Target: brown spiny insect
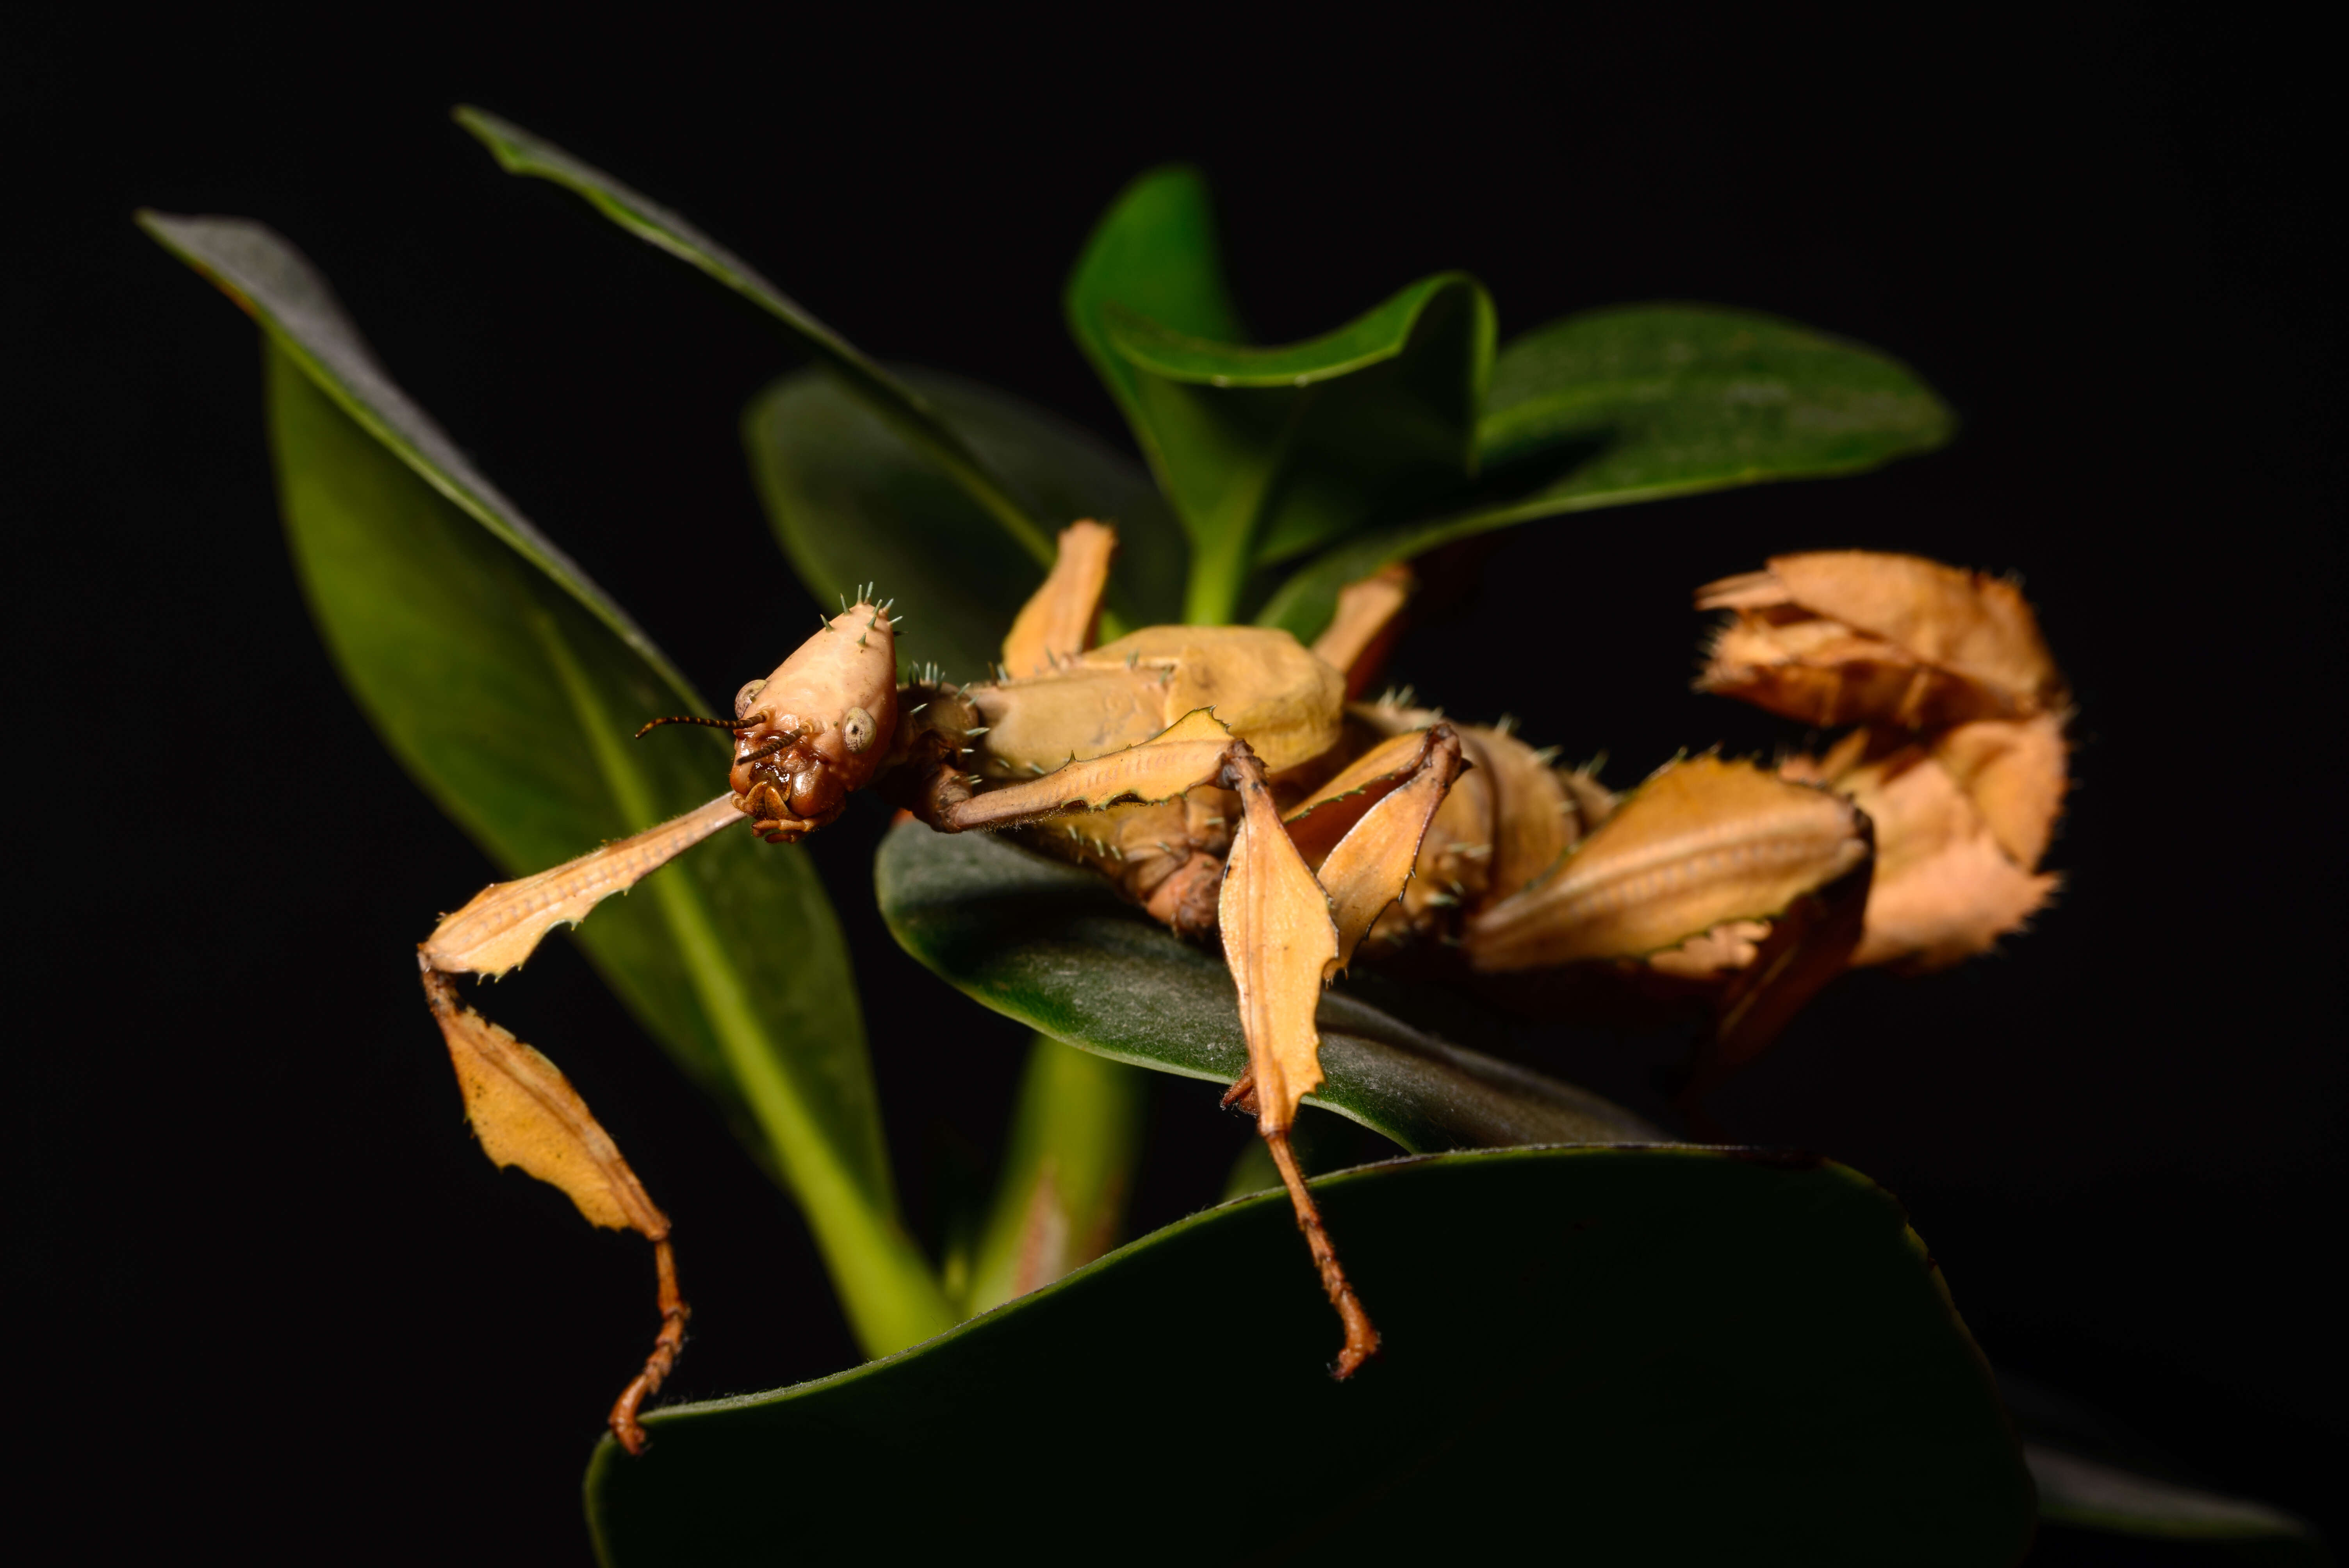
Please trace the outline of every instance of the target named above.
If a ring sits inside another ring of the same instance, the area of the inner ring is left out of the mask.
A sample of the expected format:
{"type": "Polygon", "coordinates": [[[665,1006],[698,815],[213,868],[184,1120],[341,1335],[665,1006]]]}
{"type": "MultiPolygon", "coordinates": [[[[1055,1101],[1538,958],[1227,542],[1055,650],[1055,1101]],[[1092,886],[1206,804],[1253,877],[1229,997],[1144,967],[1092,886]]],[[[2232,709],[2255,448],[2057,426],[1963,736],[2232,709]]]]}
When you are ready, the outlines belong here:
{"type": "Polygon", "coordinates": [[[1226,1100],[1252,1108],[1346,1334],[1334,1373],[1350,1376],[1379,1345],[1288,1147],[1299,1102],[1321,1080],[1315,1016],[1322,986],[1353,960],[1415,949],[1485,975],[1588,964],[1631,969],[1711,992],[1714,1015],[1699,1085],[1756,1053],[1818,987],[1852,963],[1944,964],[1986,947],[2045,900],[2053,880],[2034,873],[2064,793],[2063,689],[2027,608],[2011,585],[1914,558],[1855,552],[1795,555],[1701,591],[1699,606],[1731,611],[1701,684],[1822,727],[1858,726],[1824,756],[1766,768],[1705,756],[1673,763],[1619,797],[1501,728],[1454,723],[1399,703],[1349,704],[1381,655],[1410,585],[1396,569],[1348,589],[1335,622],[1309,649],[1282,630],[1162,625],[1092,645],[1114,535],[1085,521],[1062,532],[1057,566],[1013,624],[995,682],[898,681],[892,607],[865,594],[737,697],[731,719],[687,719],[730,730],[737,748],[727,792],[695,811],[543,873],[485,889],[420,946],[424,985],[487,1151],[564,1188],[597,1222],[636,1229],[657,1245],[663,1329],[645,1369],[615,1404],[610,1425],[631,1452],[644,1443],[636,1410],[673,1365],[686,1322],[664,1217],[554,1064],[458,1002],[450,975],[505,973],[545,935],[709,835],[742,820],[771,842],[791,843],[830,822],[866,786],[938,831],[993,830],[1098,871],[1150,915],[1188,937],[1222,937],[1251,1064],[1226,1100]]]}

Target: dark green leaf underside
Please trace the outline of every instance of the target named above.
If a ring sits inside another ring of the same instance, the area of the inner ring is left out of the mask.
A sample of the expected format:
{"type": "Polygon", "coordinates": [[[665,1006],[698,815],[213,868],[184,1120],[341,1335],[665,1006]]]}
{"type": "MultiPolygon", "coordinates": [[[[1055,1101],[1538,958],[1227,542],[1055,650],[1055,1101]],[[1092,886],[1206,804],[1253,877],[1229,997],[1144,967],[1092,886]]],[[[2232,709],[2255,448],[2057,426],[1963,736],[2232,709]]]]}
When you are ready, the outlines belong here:
{"type": "MultiPolygon", "coordinates": [[[[881,909],[897,940],[916,957],[975,999],[1054,1037],[1125,1061],[1186,1077],[1233,1082],[1247,1060],[1231,981],[1218,956],[1183,942],[1118,900],[1099,878],[980,834],[946,835],[905,823],[885,839],[874,870],[881,909]]],[[[1319,1020],[1326,1081],[1310,1099],[1416,1151],[1537,1143],[1666,1142],[1660,1130],[1593,1094],[1434,1038],[1341,992],[1325,996],[1319,1020]]]]}
{"type": "Polygon", "coordinates": [[[1583,1561],[2004,1565],[2019,1555],[2030,1528],[2031,1493],[1984,1368],[1897,1202],[1847,1169],[1693,1150],[1544,1150],[1445,1156],[1361,1169],[1317,1182],[1330,1228],[1385,1338],[1382,1357],[1345,1385],[1325,1376],[1337,1332],[1280,1194],[1237,1201],[1162,1231],[1062,1281],[900,1357],[795,1388],[655,1414],[651,1451],[634,1462],[605,1442],[588,1475],[589,1514],[609,1563],[939,1557],[967,1551],[971,1532],[1040,1496],[1039,1538],[1139,1562],[1395,1562],[1530,1556],[1583,1561]]]}
{"type": "MultiPolygon", "coordinates": [[[[745,410],[743,434],[754,480],[769,519],[796,573],[823,606],[859,583],[874,582],[908,619],[897,647],[905,662],[936,662],[951,680],[984,678],[1018,610],[1044,574],[935,464],[831,374],[812,369],[779,379],[745,410]]],[[[1121,543],[1108,597],[1131,624],[1160,624],[1179,615],[1185,545],[1178,529],[1145,475],[1082,431],[1006,393],[937,373],[904,371],[901,375],[1035,513],[1057,527],[1087,516],[1116,524],[1121,543]]]]}

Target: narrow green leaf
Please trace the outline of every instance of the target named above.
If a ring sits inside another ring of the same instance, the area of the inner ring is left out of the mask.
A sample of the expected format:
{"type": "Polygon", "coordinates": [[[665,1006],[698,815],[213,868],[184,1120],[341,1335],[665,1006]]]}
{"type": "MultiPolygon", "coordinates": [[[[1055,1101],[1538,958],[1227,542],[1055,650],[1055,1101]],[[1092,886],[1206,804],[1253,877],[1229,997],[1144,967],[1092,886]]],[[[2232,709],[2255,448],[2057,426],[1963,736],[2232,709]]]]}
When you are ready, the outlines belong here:
{"type": "Polygon", "coordinates": [[[1198,169],[1178,163],[1149,170],[1127,185],[1096,225],[1065,286],[1064,311],[1072,335],[1126,416],[1154,469],[1164,467],[1155,438],[1140,407],[1134,368],[1110,346],[1106,312],[1114,304],[1177,333],[1231,344],[1247,341],[1223,273],[1213,211],[1206,181],[1198,169]]]}
{"type": "Polygon", "coordinates": [[[1114,1245],[1141,1150],[1146,1089],[1145,1075],[1124,1064],[1039,1036],[1030,1048],[994,1202],[979,1238],[963,1313],[971,1315],[1040,1287],[1103,1254],[1114,1245]]]}
{"type": "MultiPolygon", "coordinates": [[[[727,751],[698,732],[637,746],[627,736],[643,718],[680,707],[710,711],[638,629],[539,533],[391,381],[307,260],[264,227],[243,220],[145,215],[141,224],[254,316],[267,345],[269,424],[289,542],[316,619],[353,694],[409,772],[508,875],[535,871],[700,803],[721,789],[727,751]]],[[[640,896],[610,903],[577,933],[592,960],[647,1029],[721,1105],[802,1206],[861,1337],[876,1353],[919,1340],[951,1320],[927,1268],[899,1226],[859,1012],[839,927],[805,861],[730,832],[650,878],[640,896]]]]}
{"type": "Polygon", "coordinates": [[[1856,472],[1942,445],[1954,429],[1951,411],[1916,375],[1884,354],[1765,315],[1697,304],[1603,309],[1561,319],[1513,340],[1498,355],[1476,440],[1484,476],[1476,488],[1422,517],[1347,541],[1287,581],[1258,615],[1309,639],[1328,624],[1339,589],[1391,562],[1409,558],[1460,538],[1551,515],[1773,480],[1856,472]]]}
{"type": "MultiPolygon", "coordinates": [[[[823,605],[849,584],[876,581],[909,619],[898,645],[903,658],[937,663],[951,678],[968,681],[986,675],[1019,608],[1043,578],[1036,564],[986,522],[979,510],[928,458],[823,369],[810,369],[777,380],[745,412],[743,434],[754,482],[774,530],[796,573],[823,605]]],[[[1037,514],[1061,523],[1090,516],[1117,524],[1120,544],[1108,599],[1130,624],[1161,624],[1178,614],[1185,545],[1179,530],[1145,476],[1084,432],[1006,393],[935,372],[905,373],[939,416],[1037,514]]]]}
{"type": "Polygon", "coordinates": [[[533,134],[478,108],[462,106],[454,112],[456,120],[482,142],[508,172],[546,179],[574,191],[622,228],[700,270],[766,311],[802,345],[838,373],[857,396],[932,459],[1019,549],[1041,567],[1049,568],[1053,554],[1050,530],[1020,503],[922,396],[830,329],[740,259],[674,212],[533,134]]]}
{"type": "Polygon", "coordinates": [[[1234,619],[1251,573],[1459,489],[1475,471],[1476,420],[1492,360],[1494,310],[1482,286],[1462,273],[1445,273],[1415,283],[1353,322],[1310,342],[1269,348],[1242,347],[1180,334],[1112,304],[1103,310],[1111,348],[1133,369],[1135,400],[1152,432],[1161,482],[1191,538],[1195,554],[1185,618],[1205,624],[1234,619]]]}
{"type": "Polygon", "coordinates": [[[1316,1182],[1330,1233],[1384,1338],[1381,1357],[1345,1384],[1326,1376],[1338,1334],[1282,1194],[1268,1193],[1197,1214],[908,1354],[793,1388],[654,1413],[650,1450],[638,1460],[602,1443],[586,1478],[588,1516],[606,1563],[869,1559],[885,1521],[886,1555],[921,1561],[968,1555],[972,1522],[1000,1518],[1007,1499],[1036,1499],[1050,1541],[1143,1562],[1433,1563],[1497,1555],[1604,1563],[1754,1563],[1988,1567],[2016,1562],[2032,1532],[2031,1488],[1981,1359],[1899,1204],[1868,1180],[1832,1163],[1711,1150],[1591,1150],[1454,1154],[1356,1170],[1316,1182]]]}
{"type": "MultiPolygon", "coordinates": [[[[874,868],[881,911],[903,947],[967,995],[1055,1038],[1113,1058],[1175,1075],[1230,1083],[1245,1069],[1247,1054],[1229,975],[1216,955],[1185,944],[1118,900],[1099,878],[981,834],[945,835],[906,823],[885,838],[874,868]]],[[[1340,1113],[1415,1152],[1531,1143],[1666,1142],[1659,1130],[1595,1095],[1444,1042],[1340,991],[1325,996],[1319,1016],[1325,1083],[1307,1100],[1340,1113]]]]}

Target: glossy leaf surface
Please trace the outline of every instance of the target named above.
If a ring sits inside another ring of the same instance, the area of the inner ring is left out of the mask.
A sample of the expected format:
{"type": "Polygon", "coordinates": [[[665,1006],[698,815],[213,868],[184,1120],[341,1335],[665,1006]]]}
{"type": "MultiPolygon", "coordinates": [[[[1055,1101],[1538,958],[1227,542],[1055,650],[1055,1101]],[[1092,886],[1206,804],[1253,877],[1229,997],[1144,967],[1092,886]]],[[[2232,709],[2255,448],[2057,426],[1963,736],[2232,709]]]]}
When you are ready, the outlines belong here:
{"type": "Polygon", "coordinates": [[[831,366],[857,397],[910,442],[924,450],[1009,541],[1043,569],[1050,563],[1050,528],[1018,501],[922,396],[829,328],[743,261],[675,212],[528,131],[481,109],[462,106],[454,118],[486,146],[507,172],[546,179],[573,191],[628,232],[683,260],[761,307],[804,347],[831,366]]]}
{"type": "Polygon", "coordinates": [[[1154,469],[1162,464],[1153,431],[1139,405],[1135,369],[1111,346],[1107,315],[1113,304],[1177,334],[1226,344],[1247,341],[1223,272],[1212,206],[1205,177],[1191,165],[1168,165],[1143,173],[1123,190],[1097,224],[1065,285],[1064,310],[1071,334],[1123,411],[1154,469]]]}
{"type": "Polygon", "coordinates": [[[1920,1244],[1890,1196],[1843,1167],[1700,1150],[1589,1150],[1461,1154],[1364,1168],[1316,1182],[1325,1216],[1385,1336],[1383,1355],[1347,1384],[1325,1375],[1334,1330],[1284,1197],[1267,1192],[1196,1215],[908,1354],[791,1389],[656,1413],[644,1459],[602,1445],[588,1474],[589,1517],[609,1563],[833,1561],[953,1556],[1011,1501],[1050,1494],[1033,1528],[1057,1545],[1148,1562],[1383,1563],[1537,1556],[1575,1561],[2006,1565],[2030,1532],[2031,1491],[1987,1375],[1920,1244]]]}
{"type": "MultiPolygon", "coordinates": [[[[978,1001],[1067,1043],[1160,1071],[1230,1083],[1248,1061],[1229,975],[1218,955],[1184,943],[1119,900],[1099,878],[981,834],[945,835],[909,822],[890,832],[875,862],[881,912],[906,951],[978,1001]]],[[[1307,1101],[1336,1110],[1415,1152],[1534,1143],[1664,1141],[1657,1129],[1593,1094],[1439,1040],[1344,993],[1330,993],[1319,1012],[1324,1083],[1307,1101]]]]}
{"type": "Polygon", "coordinates": [[[1497,356],[1476,441],[1482,473],[1476,488],[1411,521],[1379,529],[1325,555],[1281,586],[1259,618],[1310,637],[1330,619],[1338,588],[1386,564],[1475,533],[1552,515],[1770,480],[1855,472],[1941,445],[1954,428],[1949,408],[1908,368],[1884,354],[1760,314],[1699,305],[1650,305],[1599,310],[1563,318],[1512,340],[1497,356]]]}
{"type": "Polygon", "coordinates": [[[1249,576],[1259,564],[1288,559],[1460,487],[1475,469],[1476,420],[1491,364],[1495,316],[1485,290],[1465,275],[1447,273],[1414,284],[1343,327],[1309,342],[1266,349],[1225,344],[1177,333],[1112,303],[1105,311],[1110,348],[1132,367],[1136,403],[1152,433],[1161,483],[1193,542],[1194,568],[1185,618],[1203,624],[1233,620],[1249,576]]]}
{"type": "MultiPolygon", "coordinates": [[[[266,335],[270,430],[289,542],[316,619],[353,694],[409,772],[507,875],[534,872],[705,801],[722,788],[727,748],[704,731],[637,746],[628,737],[644,717],[680,708],[711,711],[609,599],[576,570],[393,384],[306,260],[262,225],[233,220],[149,216],[149,231],[253,314],[266,335]]],[[[600,911],[577,932],[592,960],[649,1031],[722,1106],[805,1208],[861,1336],[877,1349],[911,1342],[948,1321],[926,1266],[899,1229],[859,1013],[839,928],[810,867],[738,831],[721,834],[600,911]],[[781,951],[792,962],[748,966],[741,955],[781,951]]],[[[451,908],[471,889],[449,889],[451,908]]]]}
{"type": "Polygon", "coordinates": [[[1097,226],[1070,278],[1064,303],[1071,331],[1120,405],[1193,543],[1192,581],[1184,619],[1201,624],[1231,621],[1256,565],[1290,558],[1462,484],[1474,470],[1476,422],[1493,358],[1494,315],[1483,287],[1461,273],[1440,274],[1414,284],[1332,334],[1274,349],[1248,346],[1222,271],[1206,181],[1195,169],[1172,165],[1145,174],[1124,190],[1097,226]]]}
{"type": "MultiPolygon", "coordinates": [[[[1044,571],[987,521],[979,508],[929,458],[833,375],[812,369],[781,378],[765,389],[745,412],[743,432],[754,481],[770,521],[797,573],[823,606],[857,583],[875,581],[909,620],[898,641],[901,658],[936,663],[950,680],[984,678],[1020,604],[1043,579],[1044,571]]],[[[966,444],[1055,528],[1087,516],[1115,523],[1120,537],[1109,602],[1134,625],[1171,621],[1178,615],[1185,547],[1179,531],[1145,475],[1081,430],[1006,393],[936,373],[906,372],[905,378],[966,444]]]]}

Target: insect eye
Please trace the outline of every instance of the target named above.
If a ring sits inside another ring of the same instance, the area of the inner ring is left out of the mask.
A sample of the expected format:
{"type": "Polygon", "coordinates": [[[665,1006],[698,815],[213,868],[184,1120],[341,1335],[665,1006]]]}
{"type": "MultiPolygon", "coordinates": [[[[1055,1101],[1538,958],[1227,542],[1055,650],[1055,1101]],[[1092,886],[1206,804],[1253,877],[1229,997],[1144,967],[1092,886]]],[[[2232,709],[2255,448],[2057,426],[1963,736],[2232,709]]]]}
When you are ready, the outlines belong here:
{"type": "Polygon", "coordinates": [[[763,678],[750,680],[740,689],[734,701],[734,711],[737,717],[749,717],[751,706],[766,684],[763,678]]]}
{"type": "Polygon", "coordinates": [[[860,752],[868,747],[874,738],[875,723],[871,714],[862,707],[850,709],[843,720],[843,741],[851,753],[860,752]]]}

